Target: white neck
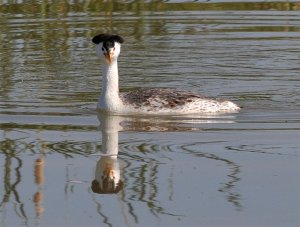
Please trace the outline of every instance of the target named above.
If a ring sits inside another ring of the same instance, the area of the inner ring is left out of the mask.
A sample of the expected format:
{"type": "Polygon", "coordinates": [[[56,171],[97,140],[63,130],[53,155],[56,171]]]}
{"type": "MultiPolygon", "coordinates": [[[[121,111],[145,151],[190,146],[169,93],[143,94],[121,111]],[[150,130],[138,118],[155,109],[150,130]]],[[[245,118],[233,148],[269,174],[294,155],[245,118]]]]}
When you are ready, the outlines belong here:
{"type": "Polygon", "coordinates": [[[118,65],[117,61],[114,61],[110,64],[104,64],[103,70],[102,85],[102,91],[98,104],[98,108],[104,109],[110,111],[116,112],[121,108],[122,104],[122,102],[119,96],[119,86],[118,69],[118,65]]]}

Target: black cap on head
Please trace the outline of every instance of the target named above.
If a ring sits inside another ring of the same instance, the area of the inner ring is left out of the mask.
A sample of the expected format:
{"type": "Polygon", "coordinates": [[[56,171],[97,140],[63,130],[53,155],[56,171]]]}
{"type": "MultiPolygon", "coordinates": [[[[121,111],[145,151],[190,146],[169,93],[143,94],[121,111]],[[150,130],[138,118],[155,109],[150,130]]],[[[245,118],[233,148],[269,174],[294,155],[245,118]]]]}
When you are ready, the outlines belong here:
{"type": "Polygon", "coordinates": [[[120,43],[120,44],[124,42],[124,40],[121,36],[117,35],[104,34],[101,34],[97,35],[93,37],[92,41],[94,44],[98,44],[102,42],[104,42],[114,44],[114,42],[116,42],[120,43]]]}

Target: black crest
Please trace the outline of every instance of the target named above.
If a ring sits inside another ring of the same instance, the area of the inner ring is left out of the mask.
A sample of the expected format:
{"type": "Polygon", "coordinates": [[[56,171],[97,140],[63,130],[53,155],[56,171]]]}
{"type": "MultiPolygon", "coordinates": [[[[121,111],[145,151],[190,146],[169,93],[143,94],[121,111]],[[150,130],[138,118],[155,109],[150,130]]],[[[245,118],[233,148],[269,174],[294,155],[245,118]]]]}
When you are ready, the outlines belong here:
{"type": "Polygon", "coordinates": [[[124,42],[124,40],[121,36],[117,35],[104,34],[100,34],[95,36],[94,36],[92,40],[93,43],[98,44],[102,42],[112,43],[116,42],[120,43],[120,44],[124,42]]]}

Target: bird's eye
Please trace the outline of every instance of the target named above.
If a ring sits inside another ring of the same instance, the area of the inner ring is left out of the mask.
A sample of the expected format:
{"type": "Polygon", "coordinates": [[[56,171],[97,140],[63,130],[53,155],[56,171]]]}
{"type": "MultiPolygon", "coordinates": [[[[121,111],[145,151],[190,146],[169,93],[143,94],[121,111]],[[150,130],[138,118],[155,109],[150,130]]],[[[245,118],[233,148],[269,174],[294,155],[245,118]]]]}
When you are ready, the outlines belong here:
{"type": "Polygon", "coordinates": [[[115,51],[115,47],[114,46],[113,51],[115,51]]]}
{"type": "Polygon", "coordinates": [[[102,47],[102,51],[104,51],[104,47],[102,47]]]}

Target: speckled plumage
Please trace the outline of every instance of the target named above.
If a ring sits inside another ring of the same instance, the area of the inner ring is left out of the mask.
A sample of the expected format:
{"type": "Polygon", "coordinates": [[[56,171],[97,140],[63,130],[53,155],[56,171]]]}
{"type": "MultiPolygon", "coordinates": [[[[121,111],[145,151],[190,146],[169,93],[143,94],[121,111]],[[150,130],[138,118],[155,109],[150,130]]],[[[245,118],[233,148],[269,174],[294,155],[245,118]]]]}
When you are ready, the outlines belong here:
{"type": "Polygon", "coordinates": [[[181,91],[172,89],[168,89],[158,88],[159,89],[151,88],[144,88],[146,89],[141,89],[129,92],[122,94],[121,98],[125,105],[132,105],[136,110],[144,106],[150,109],[161,109],[166,108],[175,109],[183,106],[188,103],[192,102],[197,99],[204,98],[197,94],[191,92],[185,91],[181,91]]]}
{"type": "Polygon", "coordinates": [[[151,88],[147,88],[145,89],[141,89],[133,91],[123,94],[122,99],[125,103],[136,106],[138,108],[142,106],[164,107],[165,108],[173,108],[177,106],[181,106],[186,104],[187,102],[191,102],[197,98],[204,98],[202,97],[201,97],[197,94],[191,92],[175,90],[173,89],[167,89],[157,88],[159,89],[151,88]]]}
{"type": "Polygon", "coordinates": [[[184,91],[172,89],[157,88],[145,88],[121,94],[121,99],[128,112],[136,112],[138,111],[148,113],[165,113],[167,112],[179,114],[182,113],[195,113],[200,112],[204,113],[221,112],[232,112],[235,107],[236,112],[239,108],[233,103],[229,101],[219,99],[209,98],[190,91],[184,91]]]}

